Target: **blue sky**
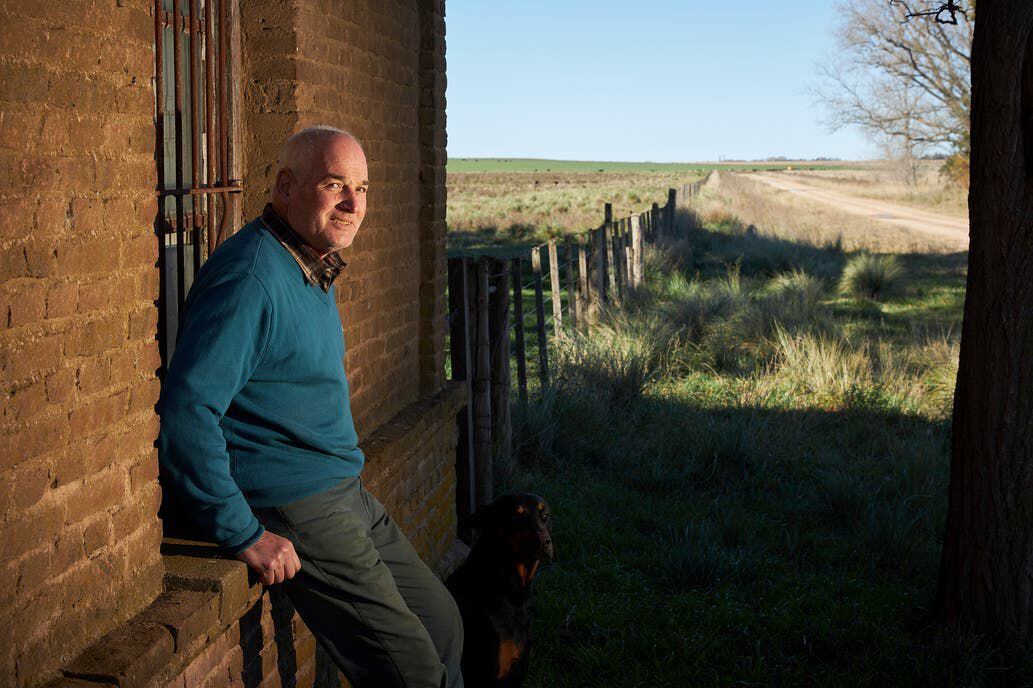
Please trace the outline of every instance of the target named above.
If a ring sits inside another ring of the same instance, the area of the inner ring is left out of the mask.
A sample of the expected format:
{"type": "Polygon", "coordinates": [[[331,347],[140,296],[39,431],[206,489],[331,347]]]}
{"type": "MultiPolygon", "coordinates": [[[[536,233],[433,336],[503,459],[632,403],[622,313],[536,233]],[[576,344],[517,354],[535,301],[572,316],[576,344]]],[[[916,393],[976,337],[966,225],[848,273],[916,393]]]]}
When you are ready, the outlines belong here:
{"type": "Polygon", "coordinates": [[[501,2],[497,0],[448,0],[446,4],[448,149],[450,157],[534,157],[599,160],[706,161],[727,158],[757,159],[769,156],[867,158],[877,153],[859,132],[848,130],[832,134],[820,120],[823,114],[805,89],[816,80],[816,65],[833,51],[834,0],[639,0],[635,2],[572,0],[501,2]]]}

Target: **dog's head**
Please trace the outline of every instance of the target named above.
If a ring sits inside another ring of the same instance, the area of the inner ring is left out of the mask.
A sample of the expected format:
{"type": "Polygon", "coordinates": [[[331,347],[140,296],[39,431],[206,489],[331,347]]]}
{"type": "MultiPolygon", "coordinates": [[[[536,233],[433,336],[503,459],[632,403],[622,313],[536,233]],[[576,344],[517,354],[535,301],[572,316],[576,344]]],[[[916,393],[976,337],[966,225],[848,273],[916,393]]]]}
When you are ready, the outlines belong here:
{"type": "Polygon", "coordinates": [[[532,493],[515,493],[501,496],[488,506],[480,508],[469,520],[469,525],[481,531],[476,547],[490,549],[499,556],[518,561],[528,561],[553,560],[554,548],[550,531],[551,523],[551,512],[544,499],[532,493]]]}

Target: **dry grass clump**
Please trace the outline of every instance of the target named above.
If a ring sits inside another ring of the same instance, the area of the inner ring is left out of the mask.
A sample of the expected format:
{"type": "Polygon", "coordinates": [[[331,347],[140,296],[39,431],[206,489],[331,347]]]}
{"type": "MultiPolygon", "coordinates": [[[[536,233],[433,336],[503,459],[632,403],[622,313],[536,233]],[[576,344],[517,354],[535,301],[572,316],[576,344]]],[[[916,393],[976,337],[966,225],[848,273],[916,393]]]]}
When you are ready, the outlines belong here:
{"type": "Polygon", "coordinates": [[[838,287],[841,294],[860,300],[869,299],[880,301],[900,295],[905,287],[905,277],[903,268],[898,257],[890,254],[875,254],[863,252],[850,258],[844,268],[838,287]]]}

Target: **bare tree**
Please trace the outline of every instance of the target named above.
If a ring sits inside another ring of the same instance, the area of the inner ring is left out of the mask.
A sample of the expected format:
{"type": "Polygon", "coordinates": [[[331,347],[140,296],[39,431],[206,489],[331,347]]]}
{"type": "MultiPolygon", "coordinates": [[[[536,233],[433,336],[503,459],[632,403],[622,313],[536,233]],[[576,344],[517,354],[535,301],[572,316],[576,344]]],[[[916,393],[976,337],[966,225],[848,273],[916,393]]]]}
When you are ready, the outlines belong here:
{"type": "Polygon", "coordinates": [[[932,150],[948,151],[968,157],[969,147],[969,121],[971,105],[970,58],[974,26],[974,14],[958,7],[955,2],[936,4],[938,15],[925,8],[915,8],[900,0],[844,0],[839,4],[837,37],[838,54],[819,67],[821,81],[812,91],[829,112],[828,122],[835,129],[847,126],[859,126],[884,146],[903,151],[906,157],[915,158],[932,150]],[[907,20],[927,14],[936,21],[907,20]]]}

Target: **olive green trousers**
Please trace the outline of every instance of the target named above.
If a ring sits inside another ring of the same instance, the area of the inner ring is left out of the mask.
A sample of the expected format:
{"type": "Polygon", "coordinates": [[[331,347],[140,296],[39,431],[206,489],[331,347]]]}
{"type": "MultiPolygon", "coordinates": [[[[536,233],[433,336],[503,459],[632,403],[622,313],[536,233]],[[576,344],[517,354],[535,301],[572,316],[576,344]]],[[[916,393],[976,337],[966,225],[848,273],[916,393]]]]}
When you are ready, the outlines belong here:
{"type": "Polygon", "coordinates": [[[300,572],[282,584],[300,616],[354,688],[462,688],[463,681],[460,669],[464,627],[455,601],[437,576],[427,567],[379,501],[364,489],[359,476],[342,481],[331,489],[279,507],[253,509],[265,528],[292,541],[302,565],[300,572]]]}

